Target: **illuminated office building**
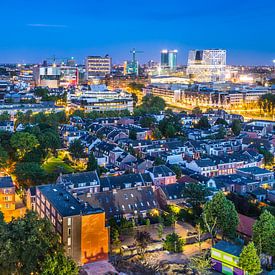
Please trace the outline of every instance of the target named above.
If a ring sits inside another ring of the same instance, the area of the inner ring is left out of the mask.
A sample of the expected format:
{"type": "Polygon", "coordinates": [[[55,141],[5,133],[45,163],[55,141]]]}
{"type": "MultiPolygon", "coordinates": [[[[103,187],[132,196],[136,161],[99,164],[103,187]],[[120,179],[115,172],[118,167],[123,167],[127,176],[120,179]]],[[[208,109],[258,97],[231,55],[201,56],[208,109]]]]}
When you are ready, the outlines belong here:
{"type": "Polygon", "coordinates": [[[226,50],[216,49],[212,50],[193,50],[189,51],[187,71],[187,75],[195,81],[202,82],[224,82],[226,75],[226,50]]]}
{"type": "Polygon", "coordinates": [[[111,59],[107,54],[105,57],[97,56],[88,56],[86,59],[86,77],[88,81],[92,79],[93,77],[98,76],[104,76],[110,74],[111,70],[111,59]]]}
{"type": "Polygon", "coordinates": [[[164,68],[169,68],[171,70],[175,70],[177,66],[177,55],[178,51],[176,50],[162,50],[161,53],[161,67],[164,68]]]}

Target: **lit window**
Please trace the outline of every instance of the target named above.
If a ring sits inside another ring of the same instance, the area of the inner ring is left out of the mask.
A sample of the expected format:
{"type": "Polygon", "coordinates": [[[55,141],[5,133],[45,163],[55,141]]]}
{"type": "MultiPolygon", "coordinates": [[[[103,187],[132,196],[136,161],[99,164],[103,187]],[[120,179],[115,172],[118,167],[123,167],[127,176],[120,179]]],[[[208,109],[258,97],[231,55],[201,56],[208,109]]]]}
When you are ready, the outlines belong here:
{"type": "Polygon", "coordinates": [[[68,246],[71,246],[71,237],[68,237],[68,246]]]}
{"type": "Polygon", "coordinates": [[[68,218],[68,226],[71,226],[72,220],[71,218],[68,218]]]}

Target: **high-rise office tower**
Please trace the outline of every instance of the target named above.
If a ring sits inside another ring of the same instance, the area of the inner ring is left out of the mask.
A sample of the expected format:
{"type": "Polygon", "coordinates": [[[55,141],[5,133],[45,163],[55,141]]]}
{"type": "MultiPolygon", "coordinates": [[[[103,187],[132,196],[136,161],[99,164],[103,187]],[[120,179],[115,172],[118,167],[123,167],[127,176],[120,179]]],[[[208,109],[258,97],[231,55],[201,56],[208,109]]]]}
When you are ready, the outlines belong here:
{"type": "Polygon", "coordinates": [[[208,50],[193,50],[189,51],[187,71],[187,75],[194,80],[200,82],[225,82],[226,64],[226,50],[218,49],[210,49],[208,50]]]}
{"type": "Polygon", "coordinates": [[[161,53],[161,67],[164,68],[169,68],[171,70],[175,70],[177,66],[177,55],[178,51],[176,50],[162,50],[161,53]]]}
{"type": "Polygon", "coordinates": [[[86,59],[86,74],[87,80],[89,80],[95,76],[104,76],[111,73],[111,59],[107,54],[105,57],[97,56],[88,56],[86,59]]]}

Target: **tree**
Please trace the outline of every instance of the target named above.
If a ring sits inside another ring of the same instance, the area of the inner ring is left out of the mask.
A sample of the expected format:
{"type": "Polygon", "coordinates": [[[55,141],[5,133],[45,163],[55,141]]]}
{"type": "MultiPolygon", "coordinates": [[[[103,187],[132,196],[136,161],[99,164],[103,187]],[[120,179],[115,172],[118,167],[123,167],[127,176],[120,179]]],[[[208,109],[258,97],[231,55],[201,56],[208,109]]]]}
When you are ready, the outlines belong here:
{"type": "Polygon", "coordinates": [[[160,223],[157,227],[157,231],[159,239],[161,239],[163,235],[163,230],[164,232],[163,227],[164,226],[160,223]]]}
{"type": "MultiPolygon", "coordinates": [[[[237,227],[239,222],[238,214],[233,203],[227,199],[224,194],[220,191],[213,197],[211,201],[209,201],[205,204],[203,212],[204,220],[209,231],[210,228],[213,228],[213,231],[209,234],[216,233],[218,231],[222,234],[223,238],[233,238],[236,232],[237,227]]],[[[213,237],[212,240],[213,242],[213,237]]]]}
{"type": "Polygon", "coordinates": [[[225,125],[225,126],[229,124],[226,122],[227,121],[222,118],[218,118],[215,123],[215,125],[225,125]]]}
{"type": "Polygon", "coordinates": [[[39,164],[34,162],[20,162],[16,164],[16,165],[14,173],[16,177],[17,182],[22,186],[26,187],[33,186],[41,184],[45,181],[46,175],[45,171],[41,168],[39,164]]]}
{"type": "Polygon", "coordinates": [[[189,183],[188,185],[187,183],[183,190],[183,196],[187,198],[187,202],[192,206],[195,217],[198,218],[200,215],[202,211],[202,205],[206,202],[206,198],[208,194],[209,196],[209,192],[206,188],[205,185],[201,184],[193,183],[189,183]]]}
{"type": "MultiPolygon", "coordinates": [[[[54,233],[51,223],[45,219],[39,219],[34,212],[28,212],[23,218],[14,219],[10,223],[0,222],[0,274],[36,274],[41,272],[44,265],[47,266],[48,257],[58,258],[54,260],[58,262],[58,270],[69,271],[68,266],[67,259],[63,254],[61,262],[59,255],[64,253],[63,247],[59,241],[58,235],[54,233]]],[[[44,273],[47,274],[68,274],[66,273],[44,273]]],[[[67,273],[70,274],[78,274],[76,273],[67,273]]],[[[68,265],[72,266],[74,265],[70,264],[68,265]]]]}
{"type": "Polygon", "coordinates": [[[85,151],[85,145],[78,139],[76,139],[72,141],[69,146],[69,149],[68,149],[71,155],[74,159],[79,159],[85,156],[84,149],[85,151]]]}
{"type": "Polygon", "coordinates": [[[0,169],[6,168],[8,166],[8,162],[7,164],[9,157],[7,152],[0,144],[0,169]]]}
{"type": "Polygon", "coordinates": [[[197,114],[202,114],[202,110],[198,107],[196,107],[192,109],[192,114],[199,115],[197,114]]]}
{"type": "Polygon", "coordinates": [[[165,163],[166,162],[159,157],[156,157],[153,164],[155,166],[164,165],[165,163]]]}
{"type": "Polygon", "coordinates": [[[6,111],[1,114],[0,115],[0,122],[9,121],[10,119],[10,114],[6,111]]]}
{"type": "Polygon", "coordinates": [[[133,130],[130,130],[129,133],[129,138],[133,140],[136,140],[137,138],[137,132],[133,130]]]}
{"type": "Polygon", "coordinates": [[[87,167],[87,171],[96,171],[98,168],[98,164],[96,159],[93,153],[91,152],[88,159],[87,167]]]}
{"type": "Polygon", "coordinates": [[[250,242],[249,244],[242,249],[239,260],[239,266],[251,275],[256,275],[261,273],[261,265],[259,256],[257,255],[257,251],[255,247],[253,242],[250,242]]]}
{"type": "Polygon", "coordinates": [[[211,274],[211,271],[210,271],[212,267],[211,259],[206,256],[208,255],[204,254],[203,255],[195,256],[190,259],[190,263],[189,267],[197,271],[199,273],[197,274],[206,275],[211,274]]]}
{"type": "Polygon", "coordinates": [[[141,256],[144,256],[144,254],[148,245],[151,241],[151,237],[149,232],[145,231],[137,231],[136,236],[135,234],[135,239],[136,245],[138,249],[141,256]]]}
{"type": "Polygon", "coordinates": [[[208,129],[212,127],[210,125],[208,119],[206,116],[202,116],[198,122],[194,127],[200,129],[208,129]]]}
{"type": "Polygon", "coordinates": [[[151,95],[147,95],[142,98],[142,99],[141,109],[146,113],[157,114],[164,110],[166,106],[165,100],[160,97],[151,95]]]}
{"type": "Polygon", "coordinates": [[[154,117],[150,116],[143,116],[140,120],[140,122],[141,126],[146,128],[150,128],[155,124],[156,120],[154,117]]]}
{"type": "Polygon", "coordinates": [[[222,125],[219,129],[217,135],[216,133],[216,138],[219,139],[224,139],[224,138],[226,135],[226,131],[224,127],[222,125]]]}
{"type": "Polygon", "coordinates": [[[274,155],[267,150],[262,148],[258,148],[259,153],[263,155],[264,157],[264,162],[266,166],[271,165],[273,164],[274,160],[274,155]]]}
{"type": "Polygon", "coordinates": [[[120,238],[120,234],[118,228],[114,228],[112,234],[113,234],[112,238],[112,242],[114,246],[114,247],[118,248],[121,244],[120,238]]]}
{"type": "Polygon", "coordinates": [[[176,164],[175,164],[170,167],[172,171],[176,174],[177,179],[179,179],[182,175],[182,171],[180,166],[176,164]]]}
{"type": "Polygon", "coordinates": [[[32,134],[25,132],[16,132],[16,133],[12,135],[10,142],[11,142],[11,146],[17,151],[17,155],[18,155],[20,159],[22,159],[26,153],[39,146],[39,143],[36,137],[32,134]]]}
{"type": "Polygon", "coordinates": [[[170,138],[175,137],[176,133],[176,128],[170,123],[169,122],[165,128],[164,135],[164,136],[168,138],[170,138]]]}
{"type": "Polygon", "coordinates": [[[275,233],[275,218],[269,211],[265,210],[260,216],[259,218],[255,223],[253,227],[253,241],[259,253],[264,253],[271,256],[275,256],[275,237],[274,239],[275,233]]]}
{"type": "Polygon", "coordinates": [[[52,129],[49,128],[42,132],[40,136],[38,137],[41,148],[48,151],[49,150],[55,151],[55,150],[60,148],[61,146],[61,142],[58,133],[52,129]]]}
{"type": "Polygon", "coordinates": [[[234,119],[232,122],[232,124],[231,129],[234,135],[237,136],[240,134],[242,128],[241,123],[242,122],[238,119],[234,119]]]}
{"type": "Polygon", "coordinates": [[[185,240],[181,238],[178,234],[174,233],[172,233],[167,235],[165,240],[163,246],[164,249],[169,251],[170,252],[178,253],[183,252],[183,247],[185,243],[185,240]]]}
{"type": "Polygon", "coordinates": [[[41,267],[41,275],[50,275],[54,274],[63,275],[78,275],[79,273],[79,269],[76,264],[73,260],[65,256],[64,253],[58,252],[52,255],[47,255],[41,267]]]}
{"type": "Polygon", "coordinates": [[[155,127],[152,133],[152,137],[157,140],[158,140],[162,138],[162,134],[160,130],[158,130],[160,129],[156,127],[156,129],[155,127]]]}

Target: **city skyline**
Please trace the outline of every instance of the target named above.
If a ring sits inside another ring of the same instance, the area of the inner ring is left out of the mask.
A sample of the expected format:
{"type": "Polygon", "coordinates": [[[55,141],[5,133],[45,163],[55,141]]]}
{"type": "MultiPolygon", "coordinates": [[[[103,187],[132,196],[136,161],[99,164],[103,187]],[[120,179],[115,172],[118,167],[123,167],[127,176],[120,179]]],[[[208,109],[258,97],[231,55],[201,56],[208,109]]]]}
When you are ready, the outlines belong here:
{"type": "Polygon", "coordinates": [[[130,49],[135,48],[145,52],[137,58],[143,63],[151,59],[160,62],[160,51],[166,48],[179,49],[178,64],[186,64],[188,51],[192,49],[208,49],[219,48],[226,49],[228,53],[228,64],[245,65],[272,65],[272,61],[275,57],[274,47],[275,38],[270,35],[274,27],[273,16],[275,9],[275,3],[270,0],[266,0],[259,2],[255,0],[238,2],[234,0],[229,4],[214,0],[205,2],[201,0],[197,1],[196,7],[192,4],[177,0],[168,3],[164,1],[153,1],[147,2],[141,0],[138,6],[129,5],[125,0],[114,3],[108,0],[100,1],[83,1],[80,5],[73,1],[56,1],[49,0],[46,4],[29,0],[28,4],[15,0],[13,7],[7,3],[1,3],[2,15],[2,34],[0,40],[0,63],[10,62],[15,63],[26,63],[39,62],[51,56],[66,57],[74,56],[79,63],[84,63],[84,58],[88,55],[101,55],[110,54],[115,64],[131,58],[130,49]]]}

